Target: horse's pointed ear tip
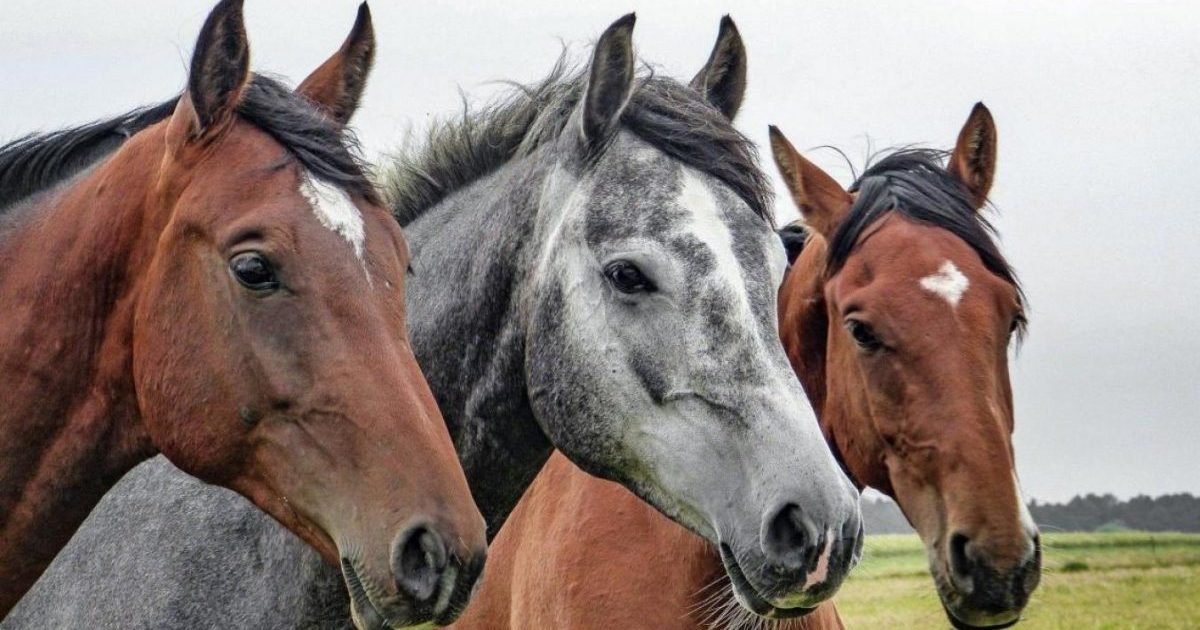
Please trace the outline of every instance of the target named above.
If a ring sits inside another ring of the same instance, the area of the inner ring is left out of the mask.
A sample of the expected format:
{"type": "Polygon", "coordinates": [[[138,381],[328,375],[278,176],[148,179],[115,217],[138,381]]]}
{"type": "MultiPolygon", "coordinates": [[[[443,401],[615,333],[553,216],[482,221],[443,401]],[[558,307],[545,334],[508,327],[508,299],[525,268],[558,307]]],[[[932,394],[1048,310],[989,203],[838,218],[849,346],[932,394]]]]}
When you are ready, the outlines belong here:
{"type": "Polygon", "coordinates": [[[219,11],[223,13],[228,12],[235,12],[239,14],[242,12],[244,5],[244,0],[222,0],[214,9],[214,11],[219,11]]]}
{"type": "Polygon", "coordinates": [[[368,3],[365,1],[360,4],[358,8],[354,25],[352,31],[359,36],[365,36],[373,39],[374,35],[374,31],[372,15],[368,3]]]}
{"type": "Polygon", "coordinates": [[[984,117],[991,120],[992,116],[990,110],[982,101],[978,101],[973,106],[970,114],[971,118],[984,117]]]}
{"type": "Polygon", "coordinates": [[[210,12],[204,23],[201,37],[224,32],[245,41],[245,21],[243,7],[243,0],[221,0],[210,12]]]}
{"type": "Polygon", "coordinates": [[[785,147],[790,144],[787,138],[777,125],[772,124],[768,126],[768,133],[770,141],[773,147],[785,147]]]}
{"type": "Polygon", "coordinates": [[[636,12],[631,12],[624,15],[614,22],[610,28],[613,30],[624,29],[632,29],[636,22],[636,12]]]}
{"type": "Polygon", "coordinates": [[[724,14],[721,19],[720,24],[720,31],[731,31],[733,35],[738,33],[738,29],[730,14],[724,14]]]}

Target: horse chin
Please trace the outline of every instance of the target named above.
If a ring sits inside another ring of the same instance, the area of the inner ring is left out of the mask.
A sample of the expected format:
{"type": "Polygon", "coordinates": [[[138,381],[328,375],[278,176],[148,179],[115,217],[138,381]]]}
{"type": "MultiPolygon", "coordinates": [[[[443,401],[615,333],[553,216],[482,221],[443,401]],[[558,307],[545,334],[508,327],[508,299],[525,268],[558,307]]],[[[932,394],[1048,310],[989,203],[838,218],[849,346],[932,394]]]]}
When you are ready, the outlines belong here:
{"type": "Polygon", "coordinates": [[[352,621],[357,630],[391,630],[384,616],[372,600],[354,563],[349,559],[343,558],[341,562],[342,573],[350,596],[351,604],[350,608],[352,621]]]}
{"type": "Polygon", "coordinates": [[[977,625],[965,622],[958,618],[943,601],[943,609],[952,627],[958,630],[1000,630],[1014,626],[1020,619],[1020,614],[1014,614],[1011,619],[995,623],[986,623],[982,625],[977,625]]]}
{"type": "Polygon", "coordinates": [[[449,624],[456,620],[465,607],[467,600],[479,587],[481,580],[476,580],[472,589],[457,591],[453,588],[459,569],[452,565],[443,575],[440,581],[437,600],[429,607],[418,607],[424,610],[418,614],[412,607],[396,597],[373,597],[378,590],[365,581],[354,561],[344,557],[341,561],[342,572],[351,600],[351,618],[356,630],[391,630],[401,628],[408,630],[431,629],[449,624]],[[419,621],[412,618],[415,613],[426,620],[419,621]]]}
{"type": "Polygon", "coordinates": [[[1011,627],[1021,619],[1019,611],[998,614],[986,615],[969,622],[962,618],[962,611],[955,613],[960,607],[960,595],[949,585],[944,573],[934,567],[933,572],[935,583],[942,608],[951,626],[957,630],[1000,630],[1011,627]]]}
{"type": "Polygon", "coordinates": [[[437,626],[432,622],[417,624],[407,621],[410,612],[402,605],[389,606],[377,600],[371,596],[372,589],[368,587],[353,561],[343,558],[341,563],[344,578],[350,597],[351,619],[356,630],[392,630],[396,628],[433,628],[437,626]]]}
{"type": "Polygon", "coordinates": [[[766,598],[762,596],[745,575],[728,545],[721,543],[719,547],[721,560],[726,573],[729,577],[732,591],[736,600],[742,607],[760,617],[768,619],[784,619],[802,617],[814,611],[817,607],[803,607],[781,608],[770,603],[766,598]]]}

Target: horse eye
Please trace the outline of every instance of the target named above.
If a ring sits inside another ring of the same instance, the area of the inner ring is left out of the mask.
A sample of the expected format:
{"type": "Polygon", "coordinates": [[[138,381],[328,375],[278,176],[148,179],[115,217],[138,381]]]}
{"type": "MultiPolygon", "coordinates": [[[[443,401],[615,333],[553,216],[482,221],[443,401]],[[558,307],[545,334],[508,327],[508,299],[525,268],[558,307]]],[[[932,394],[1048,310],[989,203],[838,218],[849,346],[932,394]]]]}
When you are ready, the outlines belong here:
{"type": "Polygon", "coordinates": [[[265,292],[272,291],[278,288],[280,284],[276,276],[275,271],[269,260],[259,252],[246,252],[235,255],[229,262],[229,268],[238,282],[248,289],[258,292],[265,292]]]}
{"type": "Polygon", "coordinates": [[[651,292],[657,289],[635,264],[626,260],[619,260],[610,263],[604,267],[604,275],[617,290],[629,294],[643,292],[651,292]]]}
{"type": "Polygon", "coordinates": [[[883,348],[883,344],[868,325],[858,320],[851,319],[846,322],[847,331],[848,330],[858,346],[862,349],[869,352],[873,352],[883,348]]]}

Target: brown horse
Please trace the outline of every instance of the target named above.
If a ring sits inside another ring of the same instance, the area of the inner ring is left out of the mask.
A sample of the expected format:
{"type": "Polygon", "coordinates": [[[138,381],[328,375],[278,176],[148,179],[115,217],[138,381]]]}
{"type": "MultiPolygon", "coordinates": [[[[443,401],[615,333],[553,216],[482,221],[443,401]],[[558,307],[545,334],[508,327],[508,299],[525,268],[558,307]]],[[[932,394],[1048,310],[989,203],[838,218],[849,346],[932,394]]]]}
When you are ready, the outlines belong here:
{"type": "MultiPolygon", "coordinates": [[[[945,167],[938,152],[899,151],[872,165],[849,192],[797,153],[776,128],[771,130],[772,152],[808,227],[808,238],[785,279],[780,295],[781,335],[789,356],[817,411],[826,437],[852,477],[895,498],[926,544],[933,577],[950,621],[958,628],[1003,627],[1015,623],[1039,579],[1040,551],[1037,532],[1018,495],[1011,442],[1013,415],[1007,364],[1008,347],[1024,327],[1023,298],[1016,278],[991,239],[989,226],[980,215],[992,181],[996,155],[996,131],[988,110],[980,104],[973,110],[945,167]]],[[[656,513],[619,486],[587,476],[559,455],[550,460],[495,540],[487,580],[460,628],[653,628],[754,627],[759,620],[735,605],[722,574],[719,556],[707,544],[656,513]]],[[[807,617],[777,623],[786,629],[842,627],[831,603],[807,617]]]]}
{"type": "MultiPolygon", "coordinates": [[[[294,92],[251,72],[240,1],[225,0],[208,16],[196,45],[186,92],[177,100],[141,115],[161,118],[96,165],[22,201],[7,198],[0,228],[0,376],[6,400],[0,411],[0,618],[18,601],[108,488],[135,464],[159,451],[193,476],[239,491],[342,568],[360,628],[451,621],[469,594],[484,559],[484,528],[439,411],[409,347],[404,292],[408,255],[401,232],[368,180],[342,127],[358,103],[373,56],[374,36],[365,4],[346,44],[294,92]]],[[[80,130],[28,137],[0,150],[0,189],[9,194],[57,172],[68,173],[102,124],[80,130]]]]}

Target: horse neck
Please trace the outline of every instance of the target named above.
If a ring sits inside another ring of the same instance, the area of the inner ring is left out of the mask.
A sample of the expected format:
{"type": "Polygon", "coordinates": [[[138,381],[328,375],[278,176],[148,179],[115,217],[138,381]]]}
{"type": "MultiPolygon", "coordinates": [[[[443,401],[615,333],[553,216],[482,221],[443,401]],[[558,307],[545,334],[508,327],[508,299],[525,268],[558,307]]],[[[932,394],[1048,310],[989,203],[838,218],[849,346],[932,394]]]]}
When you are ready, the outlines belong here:
{"type": "Polygon", "coordinates": [[[449,428],[474,497],[487,522],[489,541],[497,532],[554,448],[534,418],[525,377],[525,320],[522,305],[530,269],[541,242],[535,237],[539,202],[547,168],[538,153],[509,164],[450,196],[404,228],[413,249],[414,273],[408,284],[409,324],[416,353],[449,428]]]}
{"type": "Polygon", "coordinates": [[[145,244],[147,193],[162,153],[149,150],[145,137],[44,200],[20,226],[6,234],[0,245],[0,297],[6,305],[0,312],[0,377],[6,385],[5,403],[0,412],[0,512],[0,618],[4,615],[68,539],[109,486],[140,459],[150,455],[152,449],[140,427],[131,372],[131,335],[136,277],[129,272],[150,255],[153,244],[145,244]]]}

